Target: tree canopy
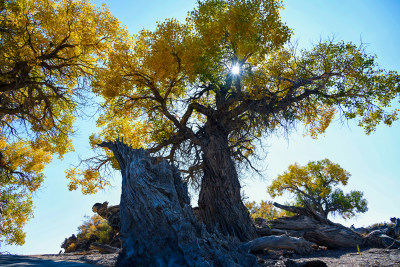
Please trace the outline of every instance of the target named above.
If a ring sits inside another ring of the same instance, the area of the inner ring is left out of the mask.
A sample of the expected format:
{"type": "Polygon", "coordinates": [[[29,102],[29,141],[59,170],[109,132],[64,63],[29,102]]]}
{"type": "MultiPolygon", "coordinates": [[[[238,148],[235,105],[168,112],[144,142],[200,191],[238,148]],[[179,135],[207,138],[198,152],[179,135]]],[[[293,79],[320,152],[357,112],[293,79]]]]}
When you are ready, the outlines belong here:
{"type": "Polygon", "coordinates": [[[0,198],[3,209],[3,227],[0,233],[0,238],[11,244],[23,244],[22,227],[32,215],[32,207],[31,194],[39,188],[43,180],[43,169],[51,160],[53,153],[61,157],[66,153],[73,150],[71,138],[77,105],[84,104],[87,90],[87,78],[91,76],[98,63],[110,47],[111,42],[117,38],[119,31],[123,32],[117,19],[112,16],[106,8],[96,8],[87,0],[78,1],[66,0],[7,0],[0,2],[0,181],[1,188],[0,198]]]}
{"type": "Polygon", "coordinates": [[[345,219],[349,219],[359,213],[363,213],[367,211],[367,201],[363,196],[363,192],[354,190],[349,193],[344,193],[342,189],[338,188],[339,185],[346,186],[350,177],[350,173],[328,159],[318,161],[311,161],[305,166],[300,166],[296,163],[289,166],[287,171],[277,177],[268,188],[269,194],[273,197],[280,196],[286,192],[293,194],[296,197],[295,204],[299,206],[305,206],[325,218],[327,218],[329,213],[340,215],[345,219]]]}
{"type": "MultiPolygon", "coordinates": [[[[291,31],[280,19],[279,10],[283,5],[278,1],[232,1],[200,1],[194,11],[189,14],[185,23],[171,19],[158,23],[154,31],[144,30],[114,46],[105,65],[96,71],[96,77],[92,84],[94,91],[105,98],[104,110],[97,123],[102,129],[100,134],[90,137],[93,147],[102,140],[110,140],[121,137],[134,147],[144,147],[179,164],[192,181],[200,181],[203,172],[201,148],[204,144],[207,121],[215,120],[228,136],[230,153],[239,162],[246,162],[249,155],[254,154],[254,141],[264,134],[301,124],[305,126],[313,137],[324,132],[337,113],[347,120],[356,118],[367,133],[371,133],[379,123],[391,124],[397,117],[397,110],[390,107],[392,101],[399,93],[399,76],[396,72],[383,70],[378,67],[375,57],[367,54],[362,47],[351,43],[328,41],[319,43],[309,50],[296,51],[289,44],[291,31]],[[232,72],[233,67],[239,67],[239,75],[232,72]]],[[[113,159],[108,151],[108,155],[95,164],[91,164],[83,180],[78,180],[72,170],[68,173],[74,189],[79,185],[92,185],[87,181],[100,179],[98,171],[106,162],[113,159]]]]}

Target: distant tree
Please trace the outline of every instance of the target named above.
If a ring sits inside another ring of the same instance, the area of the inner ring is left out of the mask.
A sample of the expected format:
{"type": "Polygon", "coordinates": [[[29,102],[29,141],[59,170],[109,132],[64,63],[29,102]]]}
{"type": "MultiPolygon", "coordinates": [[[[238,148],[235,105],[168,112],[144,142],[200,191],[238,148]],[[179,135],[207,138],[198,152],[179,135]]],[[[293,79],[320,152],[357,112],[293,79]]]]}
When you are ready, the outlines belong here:
{"type": "Polygon", "coordinates": [[[0,198],[3,209],[3,227],[0,231],[0,238],[7,243],[21,245],[25,242],[22,228],[28,219],[32,217],[32,207],[31,194],[39,188],[44,178],[42,171],[51,160],[54,153],[60,157],[73,149],[70,137],[72,133],[76,107],[84,102],[83,98],[87,88],[87,78],[91,76],[94,70],[120,29],[118,22],[105,8],[99,9],[92,6],[88,0],[77,1],[67,0],[2,0],[0,4],[0,187],[0,198]]]}
{"type": "Polygon", "coordinates": [[[367,201],[363,196],[362,191],[352,191],[346,194],[337,186],[347,184],[350,177],[350,173],[328,159],[318,161],[311,161],[305,166],[300,166],[296,163],[288,167],[288,171],[283,174],[278,176],[271,184],[268,189],[269,194],[273,197],[279,196],[286,192],[294,194],[296,198],[296,204],[300,206],[307,206],[327,219],[329,213],[340,215],[345,219],[350,218],[358,213],[363,213],[367,211],[367,201]]]}
{"type": "Polygon", "coordinates": [[[259,204],[254,201],[252,202],[245,202],[245,205],[249,211],[250,215],[253,220],[257,218],[263,218],[268,220],[272,220],[278,218],[288,215],[288,212],[281,210],[277,208],[273,205],[272,201],[261,201],[260,204],[259,204]]]}
{"type": "MultiPolygon", "coordinates": [[[[337,113],[345,119],[358,118],[360,126],[370,134],[380,122],[390,125],[397,118],[396,110],[391,108],[392,100],[397,97],[400,89],[400,77],[395,71],[384,71],[378,67],[373,56],[367,55],[362,47],[349,43],[328,41],[319,43],[308,50],[295,51],[288,43],[292,33],[280,17],[281,1],[269,0],[201,0],[183,23],[170,19],[158,23],[154,30],[145,30],[115,45],[103,67],[96,70],[96,79],[92,82],[93,90],[105,99],[101,116],[97,123],[102,129],[99,135],[90,137],[93,147],[105,140],[114,140],[119,137],[134,148],[143,147],[156,156],[161,156],[178,165],[188,180],[199,186],[199,216],[210,231],[217,229],[220,233],[246,240],[256,237],[248,212],[241,199],[237,163],[253,167],[249,158],[256,152],[256,141],[264,135],[293,129],[297,125],[304,125],[313,137],[325,131],[337,113]]],[[[100,156],[88,162],[86,172],[72,169],[68,171],[71,190],[83,185],[85,193],[96,192],[93,181],[106,180],[100,171],[109,163],[118,169],[118,164],[110,151],[99,148],[100,156]]]]}
{"type": "Polygon", "coordinates": [[[86,216],[84,221],[82,225],[78,227],[78,232],[77,236],[73,235],[69,238],[65,240],[62,246],[65,250],[65,252],[73,252],[79,250],[88,250],[91,243],[95,242],[99,244],[104,244],[108,245],[111,241],[116,233],[112,229],[109,225],[107,221],[100,216],[96,214],[91,217],[86,216]]]}
{"type": "Polygon", "coordinates": [[[89,239],[93,235],[97,237],[97,242],[101,244],[106,244],[110,243],[110,242],[113,237],[113,232],[111,226],[109,226],[107,220],[103,219],[103,218],[96,214],[91,217],[86,217],[86,219],[82,225],[78,227],[78,236],[77,234],[78,239],[89,239]]]}

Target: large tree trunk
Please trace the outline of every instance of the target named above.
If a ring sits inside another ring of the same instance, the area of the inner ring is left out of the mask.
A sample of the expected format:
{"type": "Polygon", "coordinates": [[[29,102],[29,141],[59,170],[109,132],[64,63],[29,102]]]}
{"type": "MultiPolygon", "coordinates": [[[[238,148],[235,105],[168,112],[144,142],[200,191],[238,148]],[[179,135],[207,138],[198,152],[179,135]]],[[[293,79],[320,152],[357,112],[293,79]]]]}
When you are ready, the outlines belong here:
{"type": "Polygon", "coordinates": [[[143,150],[135,150],[118,141],[104,143],[100,145],[110,148],[113,152],[120,165],[122,177],[122,190],[120,208],[120,219],[121,223],[120,236],[122,243],[122,250],[116,265],[121,266],[257,266],[256,258],[244,251],[238,249],[239,244],[228,243],[225,239],[219,239],[216,235],[212,235],[207,232],[203,224],[198,223],[192,211],[186,185],[182,183],[178,170],[164,161],[158,163],[143,150]]]}
{"type": "Polygon", "coordinates": [[[206,134],[208,137],[208,143],[203,149],[203,164],[204,176],[202,180],[198,203],[200,218],[206,226],[208,231],[219,232],[226,236],[237,237],[241,241],[249,241],[257,236],[247,209],[244,205],[241,199],[240,189],[241,189],[236,168],[233,160],[231,156],[228,144],[228,135],[221,130],[217,126],[212,127],[210,121],[206,127],[206,134]]]}

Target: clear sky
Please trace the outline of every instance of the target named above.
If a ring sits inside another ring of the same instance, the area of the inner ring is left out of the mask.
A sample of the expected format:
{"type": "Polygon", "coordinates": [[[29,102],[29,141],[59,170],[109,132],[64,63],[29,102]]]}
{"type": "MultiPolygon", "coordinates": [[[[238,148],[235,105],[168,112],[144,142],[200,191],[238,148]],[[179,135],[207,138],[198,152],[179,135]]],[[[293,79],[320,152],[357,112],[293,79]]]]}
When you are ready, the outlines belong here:
{"type": "MultiPolygon", "coordinates": [[[[392,127],[379,126],[374,134],[367,136],[352,121],[342,123],[338,119],[328,128],[327,132],[316,140],[304,136],[301,127],[287,138],[274,136],[265,138],[267,157],[260,163],[265,170],[263,179],[244,173],[242,178],[245,192],[249,199],[257,201],[270,199],[266,192],[266,188],[273,178],[287,169],[288,165],[297,162],[303,165],[309,161],[327,158],[340,165],[352,174],[349,183],[343,190],[362,190],[368,200],[369,212],[345,222],[336,217],[332,220],[348,225],[365,226],[377,222],[388,221],[391,216],[400,217],[400,122],[395,122],[392,127]]],[[[400,42],[400,1],[352,0],[284,0],[285,10],[281,13],[284,21],[294,30],[293,40],[297,40],[300,48],[307,48],[323,39],[335,36],[336,40],[352,41],[357,44],[363,43],[367,44],[367,52],[377,55],[381,68],[400,71],[400,50],[397,46],[400,42]]],[[[67,181],[64,174],[65,169],[78,162],[78,156],[85,157],[91,154],[87,138],[95,129],[95,121],[81,119],[76,124],[77,134],[74,139],[76,151],[65,156],[63,161],[55,160],[45,169],[46,179],[42,188],[34,195],[35,217],[26,226],[27,237],[25,246],[2,246],[0,250],[16,254],[34,254],[57,253],[61,250],[60,246],[64,239],[77,232],[77,228],[82,222],[85,215],[92,215],[91,207],[97,202],[107,201],[111,204],[119,204],[121,180],[118,173],[112,183],[114,187],[94,195],[84,196],[78,191],[71,192],[67,190],[67,181]]],[[[197,2],[193,0],[96,0],[95,4],[106,3],[114,15],[133,33],[145,28],[152,29],[156,22],[171,17],[183,20],[197,2]]]]}

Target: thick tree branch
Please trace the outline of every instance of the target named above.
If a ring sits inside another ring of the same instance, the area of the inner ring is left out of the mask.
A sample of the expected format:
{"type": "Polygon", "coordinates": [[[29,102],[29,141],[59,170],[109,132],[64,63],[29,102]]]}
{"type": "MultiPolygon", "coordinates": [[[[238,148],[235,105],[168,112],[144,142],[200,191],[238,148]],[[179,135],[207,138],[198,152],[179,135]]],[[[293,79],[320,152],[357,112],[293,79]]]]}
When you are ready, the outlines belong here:
{"type": "Polygon", "coordinates": [[[282,205],[278,203],[274,202],[273,205],[278,208],[301,215],[304,215],[315,219],[323,223],[329,224],[333,224],[328,219],[318,214],[308,206],[307,208],[295,206],[292,206],[282,205]]]}

